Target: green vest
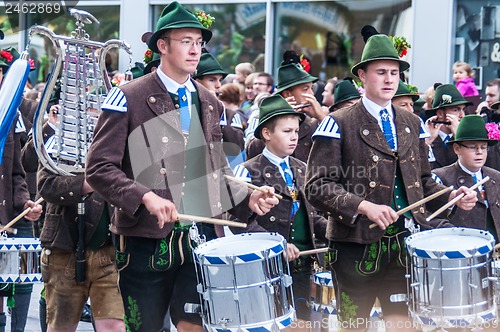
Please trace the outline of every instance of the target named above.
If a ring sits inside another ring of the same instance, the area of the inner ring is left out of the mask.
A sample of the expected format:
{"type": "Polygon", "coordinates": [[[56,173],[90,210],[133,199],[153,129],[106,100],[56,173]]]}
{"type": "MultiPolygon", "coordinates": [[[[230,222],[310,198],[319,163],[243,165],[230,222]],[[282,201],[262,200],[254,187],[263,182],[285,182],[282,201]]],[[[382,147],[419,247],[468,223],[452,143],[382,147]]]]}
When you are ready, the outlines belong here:
{"type": "MultiPolygon", "coordinates": [[[[393,196],[391,202],[391,206],[395,212],[396,211],[401,210],[409,205],[401,172],[399,162],[398,163],[396,170],[395,182],[393,196]]],[[[397,222],[388,226],[386,230],[385,234],[389,236],[393,235],[399,232],[404,229],[404,222],[397,222]]],[[[412,215],[410,211],[407,212],[403,215],[408,218],[412,218],[412,215]]]]}
{"type": "Polygon", "coordinates": [[[292,225],[290,240],[301,252],[306,250],[313,249],[308,221],[308,216],[305,204],[301,203],[299,208],[295,215],[292,225]]]}
{"type": "Polygon", "coordinates": [[[107,203],[104,203],[104,208],[100,220],[92,237],[86,247],[89,250],[96,250],[100,248],[104,244],[107,242],[110,235],[109,227],[110,221],[109,211],[108,210],[107,203]]]}

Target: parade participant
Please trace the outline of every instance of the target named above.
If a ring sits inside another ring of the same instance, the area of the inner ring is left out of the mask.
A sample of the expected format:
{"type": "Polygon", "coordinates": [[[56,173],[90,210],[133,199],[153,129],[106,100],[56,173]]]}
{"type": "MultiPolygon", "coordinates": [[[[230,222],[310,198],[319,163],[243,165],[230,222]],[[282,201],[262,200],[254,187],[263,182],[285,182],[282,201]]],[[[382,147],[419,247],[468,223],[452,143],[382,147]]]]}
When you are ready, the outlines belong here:
{"type": "MultiPolygon", "coordinates": [[[[307,115],[305,119],[300,125],[298,145],[292,156],[306,163],[311,146],[311,136],[319,123],[327,114],[328,110],[321,107],[320,103],[316,99],[312,90],[313,84],[319,79],[306,72],[300,63],[300,58],[292,51],[286,51],[283,56],[283,61],[278,70],[278,79],[275,93],[281,95],[294,107],[297,112],[301,112],[307,115]]],[[[246,150],[248,160],[262,152],[264,148],[264,141],[254,139],[247,144],[246,150]]]]}
{"type": "Polygon", "coordinates": [[[453,185],[456,189],[461,186],[470,187],[487,176],[491,179],[477,189],[478,194],[478,202],[472,210],[466,211],[458,209],[453,210],[449,218],[453,225],[461,227],[468,227],[486,230],[493,234],[498,244],[500,237],[500,193],[498,183],[500,183],[500,172],[491,168],[484,166],[487,158],[489,148],[497,144],[500,137],[498,126],[489,133],[486,128],[482,117],[478,115],[467,115],[461,120],[454,138],[447,143],[452,146],[458,158],[457,162],[451,165],[432,170],[436,181],[447,186],[453,185]],[[496,139],[490,139],[489,136],[496,136],[496,139]]]}
{"type": "Polygon", "coordinates": [[[435,168],[447,166],[455,162],[457,158],[452,148],[448,148],[446,143],[454,137],[459,123],[465,114],[464,111],[465,107],[472,104],[464,98],[453,84],[444,84],[436,87],[431,109],[425,111],[427,118],[425,123],[430,135],[425,141],[431,151],[431,155],[435,156],[430,167],[435,168]]]}
{"type": "Polygon", "coordinates": [[[395,108],[398,109],[407,111],[414,114],[413,104],[419,99],[418,93],[411,93],[409,86],[400,80],[398,86],[398,88],[392,100],[392,103],[395,108]]]}
{"type": "MultiPolygon", "coordinates": [[[[401,60],[388,35],[376,34],[368,37],[360,61],[350,71],[362,81],[365,92],[361,100],[353,106],[331,113],[318,127],[313,137],[313,144],[307,166],[306,183],[306,196],[311,204],[318,210],[329,216],[327,235],[333,252],[331,258],[332,277],[335,282],[338,318],[345,330],[365,331],[375,299],[379,299],[386,324],[386,331],[403,331],[412,325],[408,318],[408,308],[403,304],[390,302],[390,295],[407,292],[404,239],[419,226],[424,229],[431,227],[425,222],[426,212],[422,205],[400,216],[395,212],[443,188],[432,180],[424,139],[427,135],[422,121],[415,115],[395,109],[391,103],[397,88],[400,72],[409,68],[409,63],[401,60]],[[374,222],[378,227],[370,228],[374,222]]],[[[459,207],[471,209],[477,200],[475,192],[463,187],[449,194],[448,200],[462,192],[466,194],[458,203],[459,207]]],[[[437,206],[446,202],[447,198],[442,196],[430,202],[437,206]]]]}
{"type": "MultiPolygon", "coordinates": [[[[0,200],[3,206],[0,210],[0,222],[4,226],[11,221],[14,217],[22,212],[27,208],[31,208],[30,212],[22,219],[16,225],[18,232],[17,236],[32,238],[33,234],[32,222],[37,221],[42,212],[42,206],[34,203],[31,199],[26,180],[26,174],[23,169],[21,162],[21,135],[25,134],[25,126],[20,114],[18,113],[11,128],[5,128],[7,137],[3,149],[3,154],[0,167],[0,178],[2,179],[0,189],[0,200]]],[[[3,297],[7,296],[14,301],[10,301],[12,319],[11,320],[11,331],[16,332],[23,332],[26,324],[33,284],[21,283],[3,285],[0,295],[0,331],[5,331],[6,318],[3,309],[3,297]]],[[[17,58],[19,58],[19,54],[13,47],[0,51],[0,84],[2,87],[6,85],[5,77],[6,73],[17,58]]]]}
{"type": "Polygon", "coordinates": [[[235,175],[245,181],[258,186],[267,185],[274,187],[278,193],[284,197],[277,206],[264,216],[257,217],[255,221],[250,222],[246,229],[231,229],[235,234],[243,231],[252,232],[276,232],[284,236],[287,241],[287,250],[292,272],[295,306],[299,320],[311,320],[308,302],[310,295],[310,277],[313,271],[311,256],[299,257],[300,251],[310,250],[316,247],[315,239],[325,239],[326,226],[327,220],[323,217],[319,216],[306,199],[303,191],[305,170],[305,163],[291,156],[297,145],[299,125],[305,118],[305,114],[296,112],[286,100],[280,95],[273,95],[262,100],[260,107],[259,124],[255,131],[255,136],[264,141],[266,146],[261,154],[235,167],[235,175]]]}
{"type": "Polygon", "coordinates": [[[87,178],[88,184],[116,209],[111,221],[111,231],[116,234],[117,262],[120,290],[124,306],[126,328],[131,331],[157,331],[162,328],[165,315],[169,307],[172,321],[178,331],[203,331],[199,313],[185,313],[185,303],[200,303],[200,298],[196,288],[197,282],[191,251],[198,237],[193,234],[198,229],[193,225],[193,232],[189,232],[190,226],[179,223],[179,213],[208,217],[219,216],[233,205],[227,202],[241,203],[229,211],[245,223],[253,211],[260,215],[267,213],[279,200],[272,195],[275,189],[268,187],[270,195],[228,182],[223,175],[233,175],[228,166],[220,144],[222,137],[220,121],[224,105],[211,92],[190,78],[199,63],[202,48],[212,35],[211,31],[202,26],[196,17],[177,2],[171,2],[162,12],[149,44],[152,51],[160,54],[160,64],[156,71],[111,90],[102,107],[103,111],[98,120],[88,157],[87,178]]]}
{"type": "Polygon", "coordinates": [[[361,97],[358,90],[354,85],[354,83],[350,80],[343,80],[336,85],[334,93],[334,97],[335,103],[330,107],[329,111],[332,112],[352,105],[356,103],[361,97]]]}

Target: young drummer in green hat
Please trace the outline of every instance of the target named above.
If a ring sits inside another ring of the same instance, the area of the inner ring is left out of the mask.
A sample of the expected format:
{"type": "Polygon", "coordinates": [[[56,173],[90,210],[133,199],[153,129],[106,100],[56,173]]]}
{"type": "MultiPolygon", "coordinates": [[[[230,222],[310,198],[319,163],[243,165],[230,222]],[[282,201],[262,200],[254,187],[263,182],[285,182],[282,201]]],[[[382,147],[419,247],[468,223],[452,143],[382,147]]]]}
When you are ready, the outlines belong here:
{"type": "MultiPolygon", "coordinates": [[[[388,36],[381,34],[368,36],[360,62],[350,70],[363,82],[365,92],[361,100],[353,106],[331,113],[321,123],[313,136],[313,144],[307,166],[306,183],[306,197],[315,208],[329,216],[327,234],[333,253],[330,257],[333,278],[336,282],[335,286],[339,324],[349,330],[363,331],[368,327],[371,309],[377,297],[380,301],[387,331],[403,331],[412,325],[408,318],[408,308],[404,304],[390,302],[390,295],[407,292],[404,239],[418,228],[428,229],[425,206],[417,207],[400,216],[395,212],[419,200],[444,188],[433,181],[427,159],[427,151],[424,140],[427,135],[422,121],[415,115],[394,108],[391,102],[397,89],[400,72],[409,68],[409,64],[401,59],[388,36]],[[377,227],[369,227],[375,223],[377,227]]],[[[466,194],[458,203],[459,207],[471,209],[477,200],[475,192],[463,187],[447,195],[441,196],[430,202],[439,207],[462,191],[466,194]]]]}
{"type": "Polygon", "coordinates": [[[425,123],[430,136],[425,139],[426,143],[429,146],[430,154],[431,168],[435,168],[447,166],[455,162],[457,158],[452,149],[448,147],[446,143],[453,138],[456,132],[459,122],[465,115],[465,107],[472,104],[463,97],[454,84],[443,84],[435,87],[435,94],[432,103],[432,108],[425,112],[427,119],[425,123]]]}
{"type": "Polygon", "coordinates": [[[479,194],[478,202],[472,210],[467,211],[459,210],[453,211],[449,218],[453,225],[461,227],[468,227],[487,230],[493,234],[498,244],[500,237],[500,186],[500,171],[484,166],[490,148],[498,143],[500,136],[500,130],[492,126],[490,134],[486,128],[483,118],[478,115],[467,115],[460,121],[454,138],[447,143],[451,146],[458,158],[457,162],[445,167],[435,169],[432,171],[437,182],[448,186],[452,185],[456,188],[463,186],[470,187],[487,176],[491,179],[476,190],[479,194]],[[493,137],[497,139],[490,139],[489,135],[493,137]]]}
{"type": "MultiPolygon", "coordinates": [[[[87,159],[86,177],[89,185],[116,208],[109,228],[116,238],[117,256],[116,262],[119,272],[119,285],[125,311],[125,321],[128,331],[160,331],[165,315],[169,307],[172,320],[178,331],[203,331],[199,313],[185,313],[185,303],[200,304],[200,297],[196,289],[197,281],[191,250],[198,238],[194,232],[203,233],[203,229],[179,223],[179,213],[207,217],[219,216],[233,206],[227,202],[240,203],[229,211],[239,219],[246,222],[252,211],[260,215],[268,212],[279,201],[276,197],[227,182],[224,175],[233,175],[229,168],[220,143],[222,137],[220,122],[223,106],[212,93],[191,78],[199,62],[202,48],[213,34],[202,25],[194,15],[177,2],[172,2],[163,9],[148,47],[160,55],[160,64],[156,71],[111,90],[103,104],[87,159]]],[[[268,187],[271,193],[275,190],[268,187]]]]}
{"type": "Polygon", "coordinates": [[[244,181],[259,186],[266,185],[274,187],[277,193],[281,194],[283,198],[277,206],[264,216],[259,216],[244,229],[231,228],[233,232],[276,232],[284,236],[287,241],[287,251],[292,271],[295,306],[299,320],[310,320],[310,309],[308,305],[310,294],[310,281],[313,259],[309,256],[299,257],[300,251],[315,249],[315,239],[325,239],[326,225],[326,219],[318,215],[314,209],[305,199],[304,186],[305,164],[301,161],[291,156],[296,148],[298,143],[299,124],[305,120],[305,114],[296,112],[288,102],[280,95],[273,95],[262,100],[259,112],[259,122],[254,135],[265,143],[265,147],[262,153],[251,159],[237,166],[234,171],[236,176],[244,181]]]}

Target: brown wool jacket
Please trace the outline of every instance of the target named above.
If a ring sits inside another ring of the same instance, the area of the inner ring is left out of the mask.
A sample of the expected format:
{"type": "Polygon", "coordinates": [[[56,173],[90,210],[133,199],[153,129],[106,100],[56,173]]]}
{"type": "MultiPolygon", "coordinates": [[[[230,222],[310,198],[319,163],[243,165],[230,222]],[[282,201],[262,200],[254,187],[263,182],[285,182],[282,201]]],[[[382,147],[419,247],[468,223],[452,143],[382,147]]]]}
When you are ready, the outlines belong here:
{"type": "MultiPolygon", "coordinates": [[[[249,172],[252,179],[252,184],[259,186],[265,185],[274,187],[276,193],[281,194],[284,198],[270,212],[263,216],[259,216],[253,221],[249,223],[247,228],[243,229],[239,228],[230,228],[234,233],[249,232],[276,232],[284,236],[287,241],[290,241],[291,235],[291,229],[290,216],[292,209],[292,197],[280,172],[277,166],[270,162],[264,155],[261,154],[243,163],[243,165],[249,172]]],[[[316,210],[304,199],[305,195],[303,190],[305,178],[305,171],[306,167],[304,163],[296,158],[290,157],[290,165],[294,178],[296,187],[299,189],[301,204],[305,204],[307,212],[308,220],[312,243],[315,244],[315,238],[325,241],[327,220],[318,214],[316,210]]]]}
{"type": "MultiPolygon", "coordinates": [[[[127,99],[127,112],[104,111],[100,116],[94,134],[93,142],[89,150],[87,173],[87,182],[110,203],[116,207],[111,226],[111,231],[117,234],[150,238],[163,238],[173,229],[173,223],[169,223],[159,230],[156,218],[149,213],[142,204],[142,198],[145,193],[151,190],[162,197],[171,200],[177,205],[181,198],[184,166],[184,138],[180,129],[180,120],[173,101],[156,73],[151,73],[120,87],[127,99]]],[[[244,222],[251,215],[248,205],[248,190],[233,183],[226,184],[224,174],[232,175],[222,149],[222,137],[220,122],[223,106],[214,95],[198,83],[194,82],[197,90],[201,109],[201,124],[207,145],[203,148],[207,155],[205,168],[210,192],[207,198],[213,217],[222,214],[223,208],[230,199],[223,194],[230,185],[230,192],[235,202],[242,202],[236,209],[230,211],[244,222]]]]}
{"type": "MultiPolygon", "coordinates": [[[[484,200],[477,189],[478,194],[478,201],[472,210],[466,211],[455,208],[450,216],[450,223],[459,227],[466,227],[486,230],[487,212],[487,208],[484,200]]],[[[500,239],[500,172],[488,167],[482,167],[483,177],[489,176],[490,180],[483,185],[486,195],[494,224],[497,232],[496,236],[500,239]]],[[[470,187],[475,184],[472,176],[461,169],[460,165],[457,162],[453,164],[442,168],[434,169],[432,172],[436,174],[446,186],[453,185],[456,190],[462,186],[470,187]]]]}
{"type": "MultiPolygon", "coordinates": [[[[391,150],[377,121],[365,108],[361,100],[351,107],[340,110],[330,114],[340,128],[340,139],[320,136],[315,137],[308,162],[306,178],[306,193],[311,205],[329,216],[327,236],[330,240],[365,244],[377,242],[385,232],[379,228],[369,229],[371,222],[365,215],[358,215],[354,218],[359,204],[364,200],[378,204],[391,205],[397,165],[399,163],[409,205],[444,188],[432,179],[430,166],[427,159],[428,150],[423,139],[419,139],[421,123],[418,117],[408,112],[395,110],[395,124],[397,133],[398,149],[396,153],[391,150]]],[[[422,229],[431,228],[425,221],[426,212],[424,207],[411,209],[415,222],[421,225],[422,229]]],[[[439,206],[446,203],[448,195],[444,195],[430,202],[439,206]]]]}

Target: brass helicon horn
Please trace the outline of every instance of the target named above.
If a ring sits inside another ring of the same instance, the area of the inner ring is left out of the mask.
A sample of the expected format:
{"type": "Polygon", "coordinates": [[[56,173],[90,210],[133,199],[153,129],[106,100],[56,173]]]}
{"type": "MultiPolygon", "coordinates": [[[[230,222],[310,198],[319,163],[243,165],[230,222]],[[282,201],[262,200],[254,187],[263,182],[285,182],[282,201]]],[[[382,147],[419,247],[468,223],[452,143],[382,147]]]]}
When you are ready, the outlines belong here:
{"type": "Polygon", "coordinates": [[[121,48],[129,54],[129,72],[132,62],[132,53],[129,45],[124,41],[113,39],[104,43],[90,40],[87,32],[83,29],[85,24],[99,23],[95,17],[88,12],[72,8],[69,13],[76,19],[76,29],[71,32],[71,36],[57,35],[52,31],[45,27],[37,25],[30,28],[29,33],[28,49],[32,36],[38,34],[46,37],[52,42],[55,49],[56,57],[34,118],[33,137],[35,148],[40,160],[45,167],[54,172],[63,175],[77,174],[85,171],[87,151],[92,139],[94,129],[105,97],[112,86],[106,71],[105,58],[108,51],[113,48],[121,48]],[[61,89],[58,103],[60,106],[56,133],[51,141],[52,145],[49,151],[44,143],[42,131],[45,112],[55,85],[59,78],[61,89]]]}

